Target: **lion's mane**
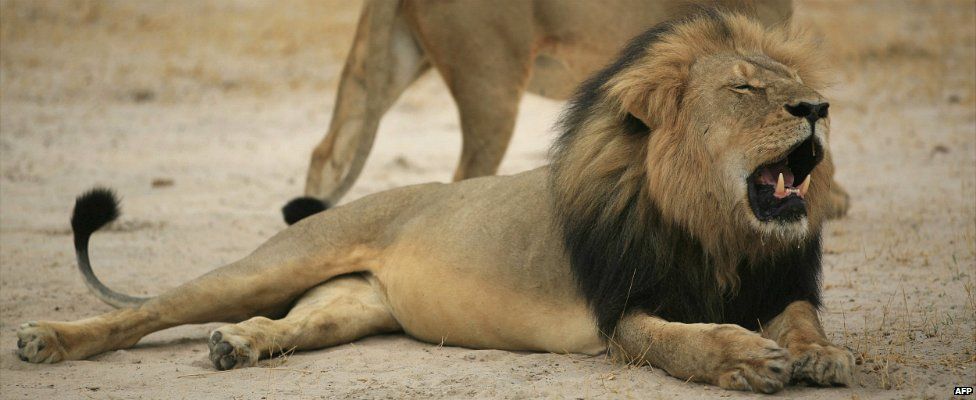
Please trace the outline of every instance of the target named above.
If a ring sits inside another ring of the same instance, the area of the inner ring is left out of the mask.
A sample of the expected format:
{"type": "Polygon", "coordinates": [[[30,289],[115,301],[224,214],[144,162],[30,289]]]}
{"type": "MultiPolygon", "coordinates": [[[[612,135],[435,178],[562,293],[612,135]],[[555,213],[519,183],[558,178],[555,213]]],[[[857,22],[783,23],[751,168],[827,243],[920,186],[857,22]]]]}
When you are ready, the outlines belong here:
{"type": "Polygon", "coordinates": [[[723,209],[708,204],[715,200],[692,198],[709,164],[703,154],[690,154],[680,146],[689,117],[681,105],[691,65],[699,54],[723,50],[760,52],[795,69],[807,85],[818,83],[814,46],[804,35],[784,28],[767,31],[744,16],[706,9],[690,17],[660,25],[631,40],[616,61],[581,85],[557,125],[561,133],[550,153],[550,188],[575,280],[594,311],[601,333],[611,336],[618,320],[629,311],[639,310],[676,322],[734,323],[755,330],[794,301],[805,300],[820,306],[821,245],[818,220],[803,243],[780,243],[772,237],[766,242],[723,209]],[[638,119],[634,111],[645,113],[638,119]]]}

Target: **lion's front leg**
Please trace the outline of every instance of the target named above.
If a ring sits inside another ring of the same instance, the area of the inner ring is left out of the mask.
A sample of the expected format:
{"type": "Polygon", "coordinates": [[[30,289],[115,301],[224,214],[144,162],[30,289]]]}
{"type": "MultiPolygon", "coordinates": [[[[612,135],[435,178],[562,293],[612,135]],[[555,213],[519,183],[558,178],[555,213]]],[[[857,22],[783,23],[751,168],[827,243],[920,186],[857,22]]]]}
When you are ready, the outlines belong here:
{"type": "Polygon", "coordinates": [[[849,385],[853,378],[854,357],[850,352],[829,342],[822,328],[815,307],[807,301],[798,301],[792,303],[779,315],[772,320],[764,329],[763,336],[773,339],[781,346],[789,350],[793,366],[793,379],[823,386],[840,385],[849,385]]]}
{"type": "Polygon", "coordinates": [[[622,319],[611,342],[612,351],[616,357],[635,364],[649,364],[663,369],[674,377],[709,383],[728,389],[753,391],[771,393],[781,390],[790,378],[788,353],[775,342],[737,325],[721,324],[688,324],[671,322],[639,312],[635,312],[622,319]]]}

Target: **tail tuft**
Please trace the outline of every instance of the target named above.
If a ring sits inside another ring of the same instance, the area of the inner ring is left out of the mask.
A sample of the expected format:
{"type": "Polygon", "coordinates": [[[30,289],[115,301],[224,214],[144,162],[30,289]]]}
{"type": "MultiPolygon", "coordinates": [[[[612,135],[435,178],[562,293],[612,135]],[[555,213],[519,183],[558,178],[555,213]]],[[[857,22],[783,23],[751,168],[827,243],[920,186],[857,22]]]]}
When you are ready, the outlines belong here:
{"type": "Polygon", "coordinates": [[[116,195],[111,189],[103,188],[94,188],[77,198],[71,219],[71,224],[75,239],[76,248],[85,248],[90,237],[94,232],[118,218],[120,214],[119,207],[119,202],[116,195]]]}
{"type": "Polygon", "coordinates": [[[285,222],[289,225],[291,225],[309,216],[326,210],[330,206],[325,202],[313,197],[298,197],[287,203],[282,209],[285,222]]]}
{"type": "Polygon", "coordinates": [[[116,292],[103,284],[95,275],[92,269],[88,253],[88,246],[91,235],[98,230],[118,218],[120,214],[119,207],[119,202],[114,192],[106,188],[94,188],[77,198],[71,219],[71,223],[74,235],[74,242],[79,269],[83,276],[86,284],[89,288],[99,299],[116,308],[135,307],[145,302],[148,298],[135,297],[116,292]]]}

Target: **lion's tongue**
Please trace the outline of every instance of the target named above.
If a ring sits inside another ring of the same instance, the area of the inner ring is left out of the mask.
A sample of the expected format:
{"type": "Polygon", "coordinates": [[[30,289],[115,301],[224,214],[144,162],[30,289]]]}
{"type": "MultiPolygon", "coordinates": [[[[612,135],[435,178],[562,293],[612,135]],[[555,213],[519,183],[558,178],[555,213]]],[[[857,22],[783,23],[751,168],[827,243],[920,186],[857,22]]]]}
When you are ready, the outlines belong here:
{"type": "Polygon", "coordinates": [[[794,177],[785,160],[778,163],[766,166],[760,169],[758,179],[759,183],[765,185],[775,186],[777,182],[778,176],[781,172],[784,176],[785,186],[789,188],[793,187],[794,177]]]}

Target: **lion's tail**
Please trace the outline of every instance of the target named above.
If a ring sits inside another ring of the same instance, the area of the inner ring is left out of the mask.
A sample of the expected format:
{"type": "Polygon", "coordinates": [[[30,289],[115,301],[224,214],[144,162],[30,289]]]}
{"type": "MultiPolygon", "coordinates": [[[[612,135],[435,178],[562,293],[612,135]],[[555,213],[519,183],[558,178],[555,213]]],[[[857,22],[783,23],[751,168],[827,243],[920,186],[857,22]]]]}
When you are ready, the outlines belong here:
{"type": "Polygon", "coordinates": [[[145,302],[149,298],[135,297],[114,291],[103,284],[93,273],[88,253],[88,246],[91,235],[99,229],[112,222],[119,216],[119,203],[113,191],[105,188],[95,188],[77,197],[71,220],[71,224],[74,237],[74,243],[78,265],[88,287],[100,300],[116,308],[135,307],[145,302]]]}

